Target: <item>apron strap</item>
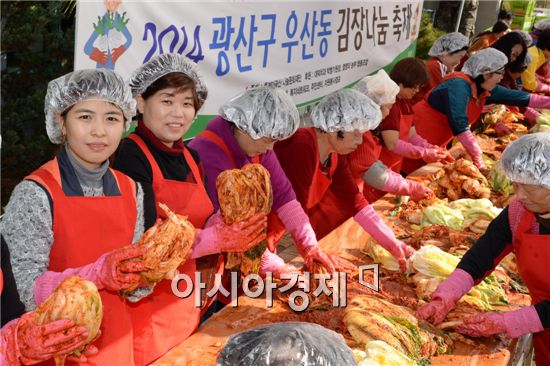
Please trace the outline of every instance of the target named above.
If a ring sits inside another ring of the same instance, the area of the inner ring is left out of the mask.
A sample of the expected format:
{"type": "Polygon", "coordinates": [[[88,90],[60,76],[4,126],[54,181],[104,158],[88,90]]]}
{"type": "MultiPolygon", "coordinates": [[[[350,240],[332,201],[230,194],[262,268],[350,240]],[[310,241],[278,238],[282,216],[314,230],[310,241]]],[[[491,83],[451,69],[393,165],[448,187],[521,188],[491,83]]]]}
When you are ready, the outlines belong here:
{"type": "Polygon", "coordinates": [[[227,157],[232,163],[234,167],[234,168],[238,168],[238,166],[235,160],[229,150],[229,149],[223,140],[217,135],[211,131],[209,130],[204,130],[196,137],[199,138],[203,138],[213,143],[217,146],[225,153],[227,157]]]}

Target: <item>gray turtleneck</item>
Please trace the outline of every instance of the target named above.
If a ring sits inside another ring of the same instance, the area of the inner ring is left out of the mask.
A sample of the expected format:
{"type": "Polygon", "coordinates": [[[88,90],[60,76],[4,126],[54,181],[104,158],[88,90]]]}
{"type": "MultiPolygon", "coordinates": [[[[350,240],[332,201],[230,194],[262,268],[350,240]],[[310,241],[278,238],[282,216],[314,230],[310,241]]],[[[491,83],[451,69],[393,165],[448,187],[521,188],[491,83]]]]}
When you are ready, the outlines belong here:
{"type": "MultiPolygon", "coordinates": [[[[37,278],[47,271],[53,239],[52,218],[50,204],[46,192],[35,182],[28,180],[23,180],[14,189],[8,203],[5,208],[5,213],[0,225],[0,231],[10,250],[12,268],[18,291],[27,311],[33,310],[36,306],[34,299],[34,285],[37,278]]],[[[70,162],[74,169],[85,196],[103,196],[103,185],[102,178],[108,168],[108,162],[103,163],[101,167],[94,170],[90,170],[84,167],[73,157],[71,152],[67,151],[70,162]]],[[[134,233],[133,242],[137,241],[144,231],[143,188],[137,183],[136,201],[137,217],[134,233]]]]}

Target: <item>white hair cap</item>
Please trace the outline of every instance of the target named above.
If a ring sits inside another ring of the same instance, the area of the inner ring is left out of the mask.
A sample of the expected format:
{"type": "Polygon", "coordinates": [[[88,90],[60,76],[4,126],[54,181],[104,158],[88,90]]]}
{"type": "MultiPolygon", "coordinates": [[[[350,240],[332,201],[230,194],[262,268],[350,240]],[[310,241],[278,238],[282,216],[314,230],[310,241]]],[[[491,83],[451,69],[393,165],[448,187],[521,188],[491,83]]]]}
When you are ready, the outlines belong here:
{"type": "Polygon", "coordinates": [[[429,50],[428,54],[433,57],[439,56],[461,50],[469,45],[469,41],[466,36],[458,32],[452,32],[442,36],[437,39],[429,50]]]}
{"type": "Polygon", "coordinates": [[[474,78],[485,73],[489,73],[497,71],[503,68],[508,62],[507,56],[502,52],[493,48],[486,48],[477,52],[465,62],[462,68],[462,72],[474,78]]]}
{"type": "Polygon", "coordinates": [[[391,104],[395,103],[396,97],[400,90],[399,86],[395,83],[383,69],[380,69],[376,74],[364,77],[356,84],[354,88],[371,98],[374,102],[381,106],[387,104],[391,104]]]}
{"type": "Polygon", "coordinates": [[[130,126],[131,120],[136,112],[136,103],[132,96],[129,86],[124,82],[123,78],[112,70],[102,68],[100,69],[92,69],[78,70],[67,74],[49,82],[45,99],[45,104],[44,108],[45,114],[46,130],[49,138],[52,143],[58,144],[63,142],[62,132],[56,118],[56,113],[62,113],[80,101],[91,98],[98,99],[103,99],[116,105],[121,109],[124,115],[126,130],[130,126]]]}
{"type": "Polygon", "coordinates": [[[502,165],[506,174],[511,181],[524,184],[537,185],[550,189],[550,133],[546,132],[539,132],[525,135],[509,144],[504,151],[502,157],[502,165]]]}
{"type": "Polygon", "coordinates": [[[292,99],[284,90],[270,87],[264,86],[250,89],[243,92],[229,100],[220,108],[219,113],[223,118],[233,123],[241,130],[247,133],[254,139],[259,139],[265,137],[280,140],[288,138],[298,129],[300,121],[298,111],[292,99]]]}
{"type": "Polygon", "coordinates": [[[129,82],[134,97],[145,92],[150,85],[160,78],[170,73],[183,73],[193,80],[199,103],[198,110],[202,107],[208,95],[208,90],[205,82],[199,73],[195,63],[186,57],[172,53],[170,54],[163,54],[153,57],[147,62],[136,69],[131,76],[129,82]]]}
{"type": "Polygon", "coordinates": [[[326,96],[315,106],[311,114],[311,121],[314,127],[326,132],[335,132],[339,131],[350,132],[357,130],[362,132],[376,128],[380,124],[382,117],[380,107],[367,96],[353,89],[341,89],[326,96]]]}

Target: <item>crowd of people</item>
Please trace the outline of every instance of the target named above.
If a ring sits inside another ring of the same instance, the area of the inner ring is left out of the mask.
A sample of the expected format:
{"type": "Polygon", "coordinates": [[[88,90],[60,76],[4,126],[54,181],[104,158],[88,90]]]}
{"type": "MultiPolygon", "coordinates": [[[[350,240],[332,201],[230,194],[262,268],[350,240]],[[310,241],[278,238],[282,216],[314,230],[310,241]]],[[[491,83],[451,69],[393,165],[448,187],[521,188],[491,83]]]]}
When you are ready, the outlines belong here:
{"type": "MultiPolygon", "coordinates": [[[[489,103],[517,106],[532,124],[540,114],[535,109],[550,109],[550,21],[540,22],[532,33],[511,30],[504,20],[471,42],[460,33],[447,33],[433,44],[428,62],[415,58],[402,59],[387,73],[382,70],[359,81],[355,87],[330,92],[313,109],[309,117],[301,120],[293,99],[281,89],[262,87],[248,89],[228,100],[200,134],[188,143],[182,140],[210,93],[194,62],[178,54],[158,55],[134,71],[128,83],[114,72],[107,69],[77,70],[49,82],[45,102],[46,130],[50,140],[61,147],[53,159],[27,176],[13,191],[1,223],[3,289],[2,296],[1,365],[31,365],[82,347],[87,336],[86,329],[67,319],[36,326],[34,310],[68,276],[77,275],[96,284],[105,308],[101,334],[74,362],[87,361],[103,365],[143,365],[151,363],[196,331],[202,316],[219,303],[211,300],[196,308],[192,297],[181,299],[173,295],[169,280],[148,287],[141,283],[143,249],[132,246],[158,219],[166,218],[158,203],[164,203],[175,213],[187,216],[198,232],[190,255],[179,268],[180,273],[224,273],[224,252],[244,252],[266,239],[268,246],[261,258],[260,275],[271,272],[275,278],[302,272],[277,255],[277,243],[288,230],[308,269],[320,264],[330,272],[352,268],[351,264],[322,250],[317,241],[351,217],[398,260],[402,270],[415,249],[400,241],[374,210],[371,204],[388,192],[421,200],[433,196],[432,190],[405,176],[427,163],[450,162],[449,143],[456,138],[482,173],[487,174],[480,147],[470,128],[489,103]],[[221,219],[215,179],[225,170],[240,168],[249,163],[261,164],[269,172],[273,190],[272,212],[256,214],[246,221],[228,225],[221,219]],[[125,301],[118,291],[137,287],[125,301]],[[133,119],[138,123],[134,131],[122,139],[133,119]]],[[[504,169],[514,184],[516,199],[498,216],[417,316],[440,323],[465,292],[491,272],[506,253],[516,251],[520,273],[531,293],[533,305],[512,312],[490,313],[465,319],[462,331],[475,337],[501,333],[514,337],[533,332],[537,362],[550,363],[550,287],[547,274],[550,226],[550,135],[542,133],[527,135],[509,145],[502,158],[504,169]]]]}

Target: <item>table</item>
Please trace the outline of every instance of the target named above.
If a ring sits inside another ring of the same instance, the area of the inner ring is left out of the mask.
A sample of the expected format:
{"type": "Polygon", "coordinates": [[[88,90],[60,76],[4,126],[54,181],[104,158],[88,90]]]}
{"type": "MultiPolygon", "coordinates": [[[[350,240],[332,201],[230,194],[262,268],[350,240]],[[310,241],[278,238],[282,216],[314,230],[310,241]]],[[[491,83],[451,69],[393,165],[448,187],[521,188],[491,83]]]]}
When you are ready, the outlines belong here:
{"type": "MultiPolygon", "coordinates": [[[[275,302],[273,308],[266,308],[264,298],[252,299],[242,295],[239,299],[239,307],[233,308],[228,306],[217,313],[200,326],[197,332],[156,361],[153,365],[160,366],[171,365],[202,366],[215,365],[216,357],[225,344],[229,336],[257,326],[269,323],[278,317],[293,313],[289,308],[280,302],[275,302]]],[[[524,360],[528,357],[531,346],[529,338],[523,338],[511,342],[510,347],[489,351],[481,351],[474,346],[463,343],[456,343],[452,354],[439,356],[432,358],[432,365],[451,365],[456,366],[479,365],[488,366],[523,365],[524,360]]],[[[357,259],[357,253],[371,237],[351,218],[318,242],[325,251],[333,254],[337,254],[349,259],[357,259]]],[[[395,205],[395,196],[387,195],[373,204],[374,209],[378,212],[390,211],[395,205]]],[[[428,166],[412,174],[419,175],[439,168],[436,166],[428,166]]],[[[390,226],[397,219],[381,215],[390,226]]],[[[524,300],[523,305],[527,305],[524,300]]]]}

